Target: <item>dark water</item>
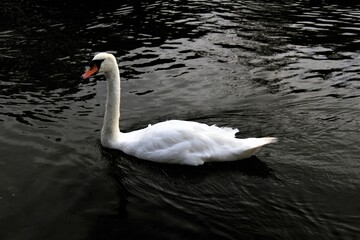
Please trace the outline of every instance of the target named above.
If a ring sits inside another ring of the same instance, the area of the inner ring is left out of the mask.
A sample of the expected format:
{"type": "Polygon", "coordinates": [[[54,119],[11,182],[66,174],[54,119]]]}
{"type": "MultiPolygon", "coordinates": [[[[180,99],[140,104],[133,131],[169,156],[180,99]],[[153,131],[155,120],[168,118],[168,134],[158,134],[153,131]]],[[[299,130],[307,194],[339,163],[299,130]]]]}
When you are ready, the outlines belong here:
{"type": "Polygon", "coordinates": [[[3,1],[0,13],[0,124],[0,239],[280,239],[358,239],[360,235],[360,130],[360,36],[360,4],[356,1],[267,1],[263,0],[243,1],[101,1],[93,6],[87,1],[3,1]],[[277,136],[280,140],[278,144],[269,145],[251,159],[232,163],[206,165],[199,167],[171,166],[142,161],[100,147],[99,140],[106,91],[104,78],[100,76],[85,82],[79,78],[94,52],[109,51],[115,54],[120,62],[122,81],[122,118],[120,124],[123,131],[129,131],[168,119],[182,119],[240,128],[239,137],[258,136],[277,136]]]}

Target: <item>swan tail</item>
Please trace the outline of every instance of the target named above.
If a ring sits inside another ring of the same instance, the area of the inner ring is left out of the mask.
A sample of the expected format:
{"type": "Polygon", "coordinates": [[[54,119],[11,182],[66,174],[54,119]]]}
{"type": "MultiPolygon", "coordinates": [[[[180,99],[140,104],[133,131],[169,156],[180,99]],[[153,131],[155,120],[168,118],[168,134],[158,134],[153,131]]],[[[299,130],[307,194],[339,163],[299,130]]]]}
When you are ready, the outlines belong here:
{"type": "Polygon", "coordinates": [[[249,148],[250,149],[255,148],[259,148],[265,145],[277,142],[277,138],[271,137],[264,137],[262,138],[251,138],[245,139],[249,148]]]}
{"type": "Polygon", "coordinates": [[[277,138],[271,137],[265,137],[261,138],[253,138],[243,139],[241,140],[245,140],[247,146],[241,151],[240,156],[242,158],[246,158],[250,157],[256,153],[261,147],[268,144],[275,143],[277,142],[277,138]]]}
{"type": "Polygon", "coordinates": [[[273,137],[265,137],[261,138],[258,138],[259,141],[258,142],[261,146],[272,143],[276,143],[277,142],[277,138],[273,137]]]}

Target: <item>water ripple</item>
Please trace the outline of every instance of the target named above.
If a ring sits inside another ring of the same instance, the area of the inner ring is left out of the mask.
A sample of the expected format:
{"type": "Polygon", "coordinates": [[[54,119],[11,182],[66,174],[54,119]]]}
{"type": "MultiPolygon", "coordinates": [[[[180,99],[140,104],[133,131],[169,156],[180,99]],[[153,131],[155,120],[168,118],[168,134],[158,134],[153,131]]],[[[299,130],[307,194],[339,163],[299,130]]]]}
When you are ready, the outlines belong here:
{"type": "Polygon", "coordinates": [[[319,2],[313,1],[231,1],[107,1],[99,5],[89,5],[87,1],[55,1],[41,0],[35,4],[31,1],[18,3],[6,1],[0,12],[2,27],[0,31],[0,121],[2,125],[0,137],[2,180],[5,191],[0,196],[4,226],[15,239],[25,239],[31,230],[34,240],[56,235],[65,240],[79,232],[79,238],[96,238],[125,236],[128,232],[133,238],[186,239],[291,239],[354,238],[359,235],[358,187],[360,183],[358,154],[359,150],[359,58],[359,3],[331,0],[319,2]],[[198,168],[159,165],[141,161],[100,147],[99,138],[105,105],[106,83],[101,75],[85,80],[79,79],[84,67],[95,52],[108,51],[116,55],[120,63],[122,90],[122,118],[120,126],[125,131],[141,128],[150,123],[174,118],[194,120],[222,126],[228,125],[240,128],[239,137],[258,136],[277,136],[281,141],[259,152],[259,157],[235,163],[211,164],[198,168]]]}

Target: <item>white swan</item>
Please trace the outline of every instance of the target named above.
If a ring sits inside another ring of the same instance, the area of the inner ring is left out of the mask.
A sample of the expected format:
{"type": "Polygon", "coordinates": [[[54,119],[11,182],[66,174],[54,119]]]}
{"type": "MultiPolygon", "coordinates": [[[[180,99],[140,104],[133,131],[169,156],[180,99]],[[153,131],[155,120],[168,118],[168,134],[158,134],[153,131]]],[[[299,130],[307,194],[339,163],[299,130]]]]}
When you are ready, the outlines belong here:
{"type": "Polygon", "coordinates": [[[120,150],[127,154],[132,155],[138,158],[163,163],[172,163],[188,165],[201,165],[205,162],[216,161],[234,161],[250,157],[262,146],[277,141],[272,137],[239,139],[235,138],[235,133],[239,130],[225,127],[221,128],[191,121],[172,120],[150,125],[147,128],[127,133],[120,132],[119,126],[120,110],[120,78],[118,66],[116,59],[112,54],[106,53],[98,53],[90,63],[90,68],[81,76],[85,79],[98,72],[104,73],[107,80],[107,95],[105,116],[101,133],[101,142],[104,147],[120,150]]]}

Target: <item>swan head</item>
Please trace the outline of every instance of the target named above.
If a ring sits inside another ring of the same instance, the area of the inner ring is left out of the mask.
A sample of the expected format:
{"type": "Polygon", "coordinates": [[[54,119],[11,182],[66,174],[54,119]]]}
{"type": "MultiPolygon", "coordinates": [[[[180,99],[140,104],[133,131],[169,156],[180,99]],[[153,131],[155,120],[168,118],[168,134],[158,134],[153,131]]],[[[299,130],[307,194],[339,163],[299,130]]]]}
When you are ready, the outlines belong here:
{"type": "Polygon", "coordinates": [[[90,68],[81,76],[85,79],[99,72],[102,73],[106,73],[111,71],[115,68],[113,67],[117,68],[117,62],[115,57],[111,54],[103,52],[96,54],[89,64],[90,68]]]}

